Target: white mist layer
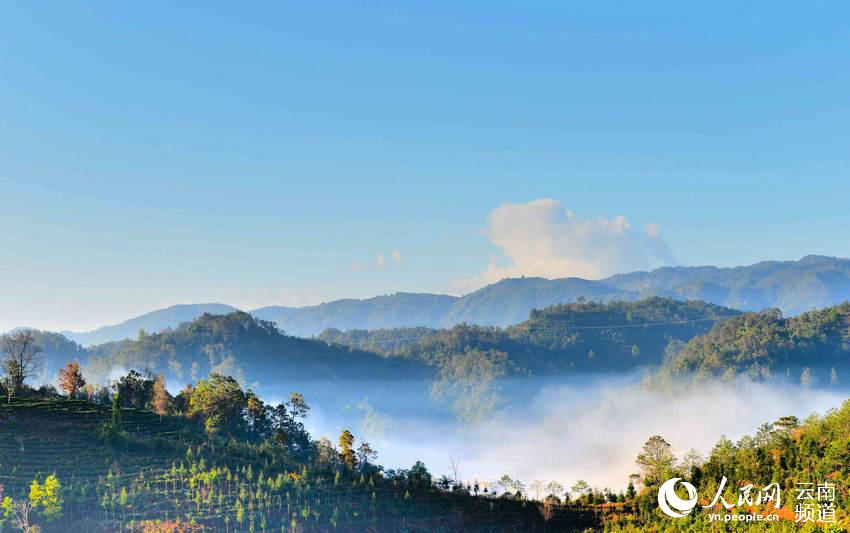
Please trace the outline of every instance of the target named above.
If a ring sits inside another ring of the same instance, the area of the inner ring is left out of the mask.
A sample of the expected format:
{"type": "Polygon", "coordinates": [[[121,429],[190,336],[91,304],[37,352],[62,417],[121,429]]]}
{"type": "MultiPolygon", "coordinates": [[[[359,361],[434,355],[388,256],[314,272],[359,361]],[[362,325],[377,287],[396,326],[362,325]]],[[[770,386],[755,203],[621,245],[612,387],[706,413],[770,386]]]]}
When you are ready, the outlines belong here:
{"type": "Polygon", "coordinates": [[[582,478],[597,488],[623,489],[628,482],[628,476],[636,471],[634,460],[646,440],[657,433],[670,442],[679,457],[693,447],[706,456],[722,434],[734,440],[755,432],[759,425],[786,415],[806,416],[840,406],[847,397],[847,391],[818,391],[785,384],[770,384],[742,381],[694,386],[676,394],[643,390],[632,378],[597,378],[544,386],[523,405],[512,405],[476,423],[460,422],[444,414],[438,415],[423,401],[420,410],[414,408],[398,416],[382,412],[380,407],[388,399],[375,397],[375,389],[370,390],[372,403],[366,400],[351,402],[346,409],[329,409],[316,402],[308,424],[315,436],[327,435],[333,441],[343,427],[347,427],[370,442],[379,452],[378,462],[388,468],[409,467],[416,460],[423,460],[434,475],[450,474],[450,461],[459,461],[462,480],[493,481],[505,473],[529,483],[533,480],[557,480],[567,486],[582,478]]]}

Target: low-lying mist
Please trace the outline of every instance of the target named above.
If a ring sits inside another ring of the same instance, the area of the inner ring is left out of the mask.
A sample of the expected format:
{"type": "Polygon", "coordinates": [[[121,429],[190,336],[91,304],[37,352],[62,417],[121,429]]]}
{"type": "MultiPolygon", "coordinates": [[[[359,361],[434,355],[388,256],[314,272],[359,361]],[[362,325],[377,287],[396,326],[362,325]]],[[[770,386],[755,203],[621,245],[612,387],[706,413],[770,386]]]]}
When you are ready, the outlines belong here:
{"type": "Polygon", "coordinates": [[[671,390],[651,390],[642,386],[638,377],[584,376],[557,379],[534,379],[502,384],[502,406],[475,421],[461,420],[430,396],[428,386],[420,382],[347,382],[286,384],[258,389],[267,400],[277,402],[293,390],[302,392],[313,407],[307,424],[314,437],[326,436],[334,441],[344,427],[368,441],[379,453],[378,462],[388,468],[410,467],[416,460],[423,460],[434,475],[451,474],[450,462],[460,462],[459,475],[465,481],[493,481],[504,473],[528,483],[534,480],[557,480],[567,486],[582,478],[598,488],[622,489],[636,470],[634,460],[646,439],[657,433],[665,438],[680,457],[692,447],[706,456],[722,434],[735,440],[784,415],[806,416],[840,406],[849,395],[847,389],[816,390],[785,383],[761,383],[743,380],[688,385],[671,390]]]}

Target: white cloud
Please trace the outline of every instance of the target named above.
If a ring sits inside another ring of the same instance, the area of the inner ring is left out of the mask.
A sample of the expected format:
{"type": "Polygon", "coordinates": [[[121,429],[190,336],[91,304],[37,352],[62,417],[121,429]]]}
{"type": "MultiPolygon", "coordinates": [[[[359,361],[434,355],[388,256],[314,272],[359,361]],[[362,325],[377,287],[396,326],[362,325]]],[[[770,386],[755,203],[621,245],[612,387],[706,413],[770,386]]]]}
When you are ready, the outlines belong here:
{"type": "Polygon", "coordinates": [[[471,290],[507,277],[536,276],[551,278],[574,277],[597,279],[617,273],[647,269],[660,264],[674,263],[673,255],[661,236],[661,227],[657,224],[647,224],[642,232],[633,230],[625,216],[586,218],[566,209],[561,201],[545,198],[519,204],[506,203],[493,210],[490,215],[487,234],[491,242],[501,250],[501,256],[491,257],[486,270],[475,278],[455,281],[455,288],[462,290],[471,290]]]}

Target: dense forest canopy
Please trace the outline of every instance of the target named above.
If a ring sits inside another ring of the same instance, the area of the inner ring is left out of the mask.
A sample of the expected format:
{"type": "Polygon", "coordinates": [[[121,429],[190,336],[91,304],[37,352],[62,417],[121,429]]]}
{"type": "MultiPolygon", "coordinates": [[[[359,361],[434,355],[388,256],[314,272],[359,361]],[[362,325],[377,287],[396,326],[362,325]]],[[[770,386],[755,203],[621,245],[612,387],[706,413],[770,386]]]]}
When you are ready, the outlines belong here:
{"type": "Polygon", "coordinates": [[[259,320],[246,313],[236,312],[225,315],[204,315],[175,329],[151,334],[141,331],[137,339],[109,343],[89,348],[91,355],[86,366],[88,373],[98,376],[108,376],[112,368],[148,368],[166,373],[176,380],[191,380],[212,372],[224,373],[236,376],[248,383],[278,379],[369,379],[410,377],[421,378],[424,374],[424,367],[414,362],[399,360],[388,360],[376,354],[340,346],[331,346],[319,340],[302,339],[285,335],[272,323],[259,320]]]}
{"type": "Polygon", "coordinates": [[[705,335],[693,338],[665,364],[665,370],[677,375],[693,373],[701,377],[721,376],[729,378],[739,374],[760,378],[782,375],[811,380],[818,378],[826,383],[840,379],[839,374],[850,366],[850,302],[803,314],[785,319],[777,309],[756,313],[746,313],[717,324],[705,335]]]}
{"type": "Polygon", "coordinates": [[[205,314],[195,320],[156,333],[139,329],[136,338],[106,343],[84,348],[57,333],[32,331],[43,350],[42,381],[48,381],[69,358],[79,360],[92,380],[107,381],[115,377],[115,370],[147,369],[164,373],[169,380],[182,382],[217,371],[233,375],[247,383],[282,377],[293,379],[420,379],[438,375],[442,367],[470,350],[495,351],[507,354],[505,375],[545,375],[569,372],[624,372],[661,363],[665,348],[672,340],[684,342],[708,330],[713,323],[738,314],[732,310],[696,301],[683,302],[657,297],[634,302],[581,302],[532,311],[528,320],[507,328],[462,324],[446,330],[422,327],[372,330],[327,330],[313,340],[288,336],[273,324],[240,311],[222,315],[205,314]]]}
{"type": "Polygon", "coordinates": [[[382,353],[438,365],[469,349],[492,350],[508,353],[514,372],[537,375],[579,371],[608,372],[626,372],[638,367],[660,364],[666,347],[673,340],[686,341],[709,330],[713,324],[738,314],[733,310],[697,301],[683,302],[667,298],[654,297],[635,302],[614,301],[606,303],[584,301],[532,311],[526,321],[507,328],[462,324],[449,329],[409,328],[370,331],[360,330],[347,331],[327,330],[318,338],[331,342],[359,348],[374,349],[382,353]]]}

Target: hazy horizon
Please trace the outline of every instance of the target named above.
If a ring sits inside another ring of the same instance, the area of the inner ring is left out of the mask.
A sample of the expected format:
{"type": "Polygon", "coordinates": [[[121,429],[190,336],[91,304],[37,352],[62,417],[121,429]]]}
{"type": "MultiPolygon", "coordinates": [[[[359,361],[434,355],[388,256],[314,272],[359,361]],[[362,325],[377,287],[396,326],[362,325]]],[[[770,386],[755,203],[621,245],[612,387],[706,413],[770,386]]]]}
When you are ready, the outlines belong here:
{"type": "Polygon", "coordinates": [[[411,5],[392,10],[338,5],[163,5],[94,3],[83,9],[58,2],[46,6],[12,2],[0,6],[0,36],[16,53],[0,54],[0,250],[0,327],[87,330],[179,302],[217,301],[248,309],[271,304],[296,305],[398,292],[464,293],[506,276],[597,277],[669,264],[734,266],[766,259],[795,259],[810,253],[849,256],[847,198],[850,192],[845,145],[850,78],[840,66],[849,52],[832,44],[843,40],[842,6],[811,6],[807,10],[732,4],[734,21],[722,7],[568,5],[411,5]]]}
{"type": "MultiPolygon", "coordinates": [[[[430,293],[423,291],[409,291],[401,290],[388,293],[373,294],[364,296],[343,296],[337,298],[302,304],[288,305],[281,303],[269,303],[261,305],[236,305],[227,301],[203,301],[164,303],[159,306],[146,309],[128,316],[116,316],[107,322],[94,324],[84,328],[62,327],[49,328],[36,326],[31,324],[20,324],[4,329],[0,326],[0,332],[24,328],[29,328],[47,331],[82,333],[92,331],[107,326],[116,325],[152,312],[182,306],[219,304],[226,305],[245,312],[250,312],[267,307],[281,306],[295,308],[312,307],[339,300],[351,299],[364,300],[384,296],[390,296],[401,293],[448,295],[458,297],[470,294],[479,289],[474,289],[464,292],[436,292],[430,293]]],[[[722,268],[730,268],[750,265],[688,265],[676,264],[680,267],[703,267],[710,266],[722,268]]],[[[799,258],[785,259],[765,259],[758,262],[781,261],[796,261],[808,256],[825,256],[825,254],[807,254],[799,258]]],[[[551,280],[560,278],[541,276],[529,276],[520,275],[510,276],[502,279],[515,279],[529,277],[538,277],[551,280]]],[[[611,275],[634,273],[639,271],[623,271],[611,275]]],[[[826,256],[838,259],[846,259],[838,256],[826,256]]],[[[498,280],[486,284],[498,283],[498,280]]]]}

